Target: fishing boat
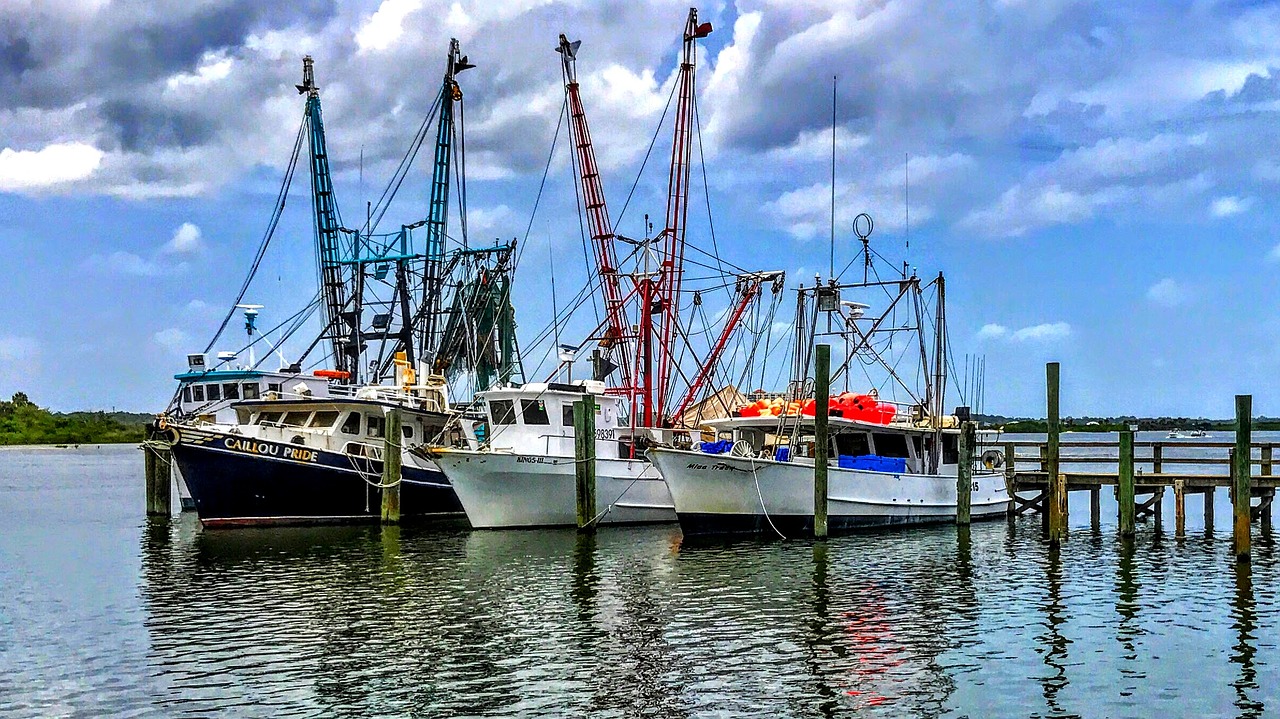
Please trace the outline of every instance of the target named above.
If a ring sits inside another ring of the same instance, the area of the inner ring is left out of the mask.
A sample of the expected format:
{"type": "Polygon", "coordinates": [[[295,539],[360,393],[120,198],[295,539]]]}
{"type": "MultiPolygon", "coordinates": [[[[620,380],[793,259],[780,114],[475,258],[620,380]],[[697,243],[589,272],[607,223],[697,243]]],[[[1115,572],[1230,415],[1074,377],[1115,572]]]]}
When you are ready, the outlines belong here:
{"type": "Polygon", "coordinates": [[[1175,429],[1169,432],[1167,436],[1168,439],[1179,439],[1202,438],[1207,436],[1205,431],[1198,429],[1187,430],[1175,429]]]}
{"type": "MultiPolygon", "coordinates": [[[[957,511],[958,440],[961,421],[970,417],[967,405],[945,414],[947,375],[945,280],[942,274],[927,284],[904,267],[882,281],[868,242],[872,223],[865,213],[854,223],[864,247],[864,281],[844,283],[835,278],[798,290],[792,382],[774,401],[741,406],[733,417],[702,422],[706,439],[695,448],[653,447],[647,452],[670,489],[684,535],[730,533],[812,534],[814,525],[816,396],[812,362],[816,343],[822,340],[844,346],[844,360],[830,376],[832,382],[847,381],[854,370],[902,394],[902,401],[880,400],[877,391],[828,397],[828,529],[833,532],[865,527],[954,521],[957,511]],[[902,376],[913,364],[924,381],[923,389],[906,382],[902,376]],[[927,353],[926,327],[930,318],[934,328],[933,357],[927,353]],[[926,291],[932,291],[937,313],[928,318],[926,291]],[[867,314],[876,298],[885,303],[880,315],[867,314]],[[912,353],[917,361],[903,365],[912,353]]],[[[1004,461],[999,449],[982,452],[983,462],[974,468],[971,499],[973,519],[1004,516],[1010,501],[1000,468],[1004,461]]]]}
{"type": "Polygon", "coordinates": [[[442,90],[377,207],[369,207],[361,229],[344,227],[337,206],[312,58],[305,57],[299,92],[306,97],[303,122],[270,228],[234,306],[245,310],[250,339],[246,349],[218,355],[220,362],[247,354],[251,362],[235,369],[202,369],[208,355],[191,355],[174,404],[158,423],[157,439],[167,443],[205,526],[366,521],[380,518],[382,492],[398,485],[402,517],[462,515],[458,499],[441,472],[429,460],[408,451],[410,444],[461,441],[459,433],[446,431],[460,414],[451,408],[450,393],[465,382],[471,392],[520,378],[509,285],[515,262],[514,243],[473,248],[463,234],[453,239],[446,233],[456,149],[455,111],[463,96],[455,75],[472,67],[454,39],[450,44],[442,90]],[[255,335],[254,319],[260,306],[241,304],[277,223],[304,140],[308,138],[312,204],[319,261],[319,292],[309,305],[276,328],[255,335]],[[437,114],[437,142],[427,217],[381,233],[376,230],[430,127],[430,115],[437,114]],[[269,354],[283,355],[279,349],[318,309],[320,327],[306,349],[281,372],[265,372],[254,358],[253,347],[272,336],[269,354]],[[382,477],[385,452],[400,453],[400,476],[382,477]],[[322,366],[304,373],[308,361],[322,366]]]}
{"type": "MultiPolygon", "coordinates": [[[[712,32],[710,23],[699,23],[696,10],[690,10],[684,25],[665,225],[656,235],[639,240],[619,236],[611,222],[576,75],[576,62],[581,44],[561,34],[557,48],[565,87],[568,122],[585,224],[589,228],[594,266],[588,291],[599,291],[605,317],[581,344],[559,346],[559,364],[540,382],[479,392],[476,410],[484,415],[472,445],[430,451],[459,496],[472,526],[487,528],[573,525],[581,520],[577,513],[572,402],[584,396],[592,398],[596,423],[595,512],[588,522],[606,524],[676,521],[671,495],[643,451],[652,444],[691,444],[683,419],[715,378],[725,351],[743,330],[743,318],[759,310],[769,287],[780,298],[783,273],[739,270],[707,280],[710,290],[684,284],[683,276],[694,121],[694,80],[697,41],[712,32]],[[727,302],[718,327],[708,325],[689,332],[689,317],[712,292],[727,302]],[[597,343],[591,357],[591,380],[566,381],[578,351],[587,343],[597,343]],[[618,246],[633,248],[627,268],[618,260],[618,246]]],[[[545,337],[559,344],[558,327],[567,319],[557,315],[545,337]]]]}

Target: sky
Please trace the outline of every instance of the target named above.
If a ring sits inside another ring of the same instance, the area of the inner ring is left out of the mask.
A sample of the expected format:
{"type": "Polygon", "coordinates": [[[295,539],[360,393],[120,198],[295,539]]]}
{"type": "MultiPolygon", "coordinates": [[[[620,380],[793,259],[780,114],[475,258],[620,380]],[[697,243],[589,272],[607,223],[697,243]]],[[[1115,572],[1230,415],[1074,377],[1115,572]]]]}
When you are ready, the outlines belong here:
{"type": "MultiPolygon", "coordinates": [[[[1044,415],[1044,362],[1062,361],[1064,415],[1231,415],[1235,393],[1252,393],[1257,414],[1280,415],[1280,289],[1273,280],[1280,266],[1274,194],[1280,174],[1280,5],[1260,2],[1070,2],[1066,0],[890,0],[842,2],[743,0],[698,7],[715,31],[698,48],[698,155],[689,240],[706,245],[713,225],[720,254],[737,265],[787,270],[789,288],[829,269],[833,84],[835,80],[836,257],[842,268],[858,250],[850,223],[862,211],[876,218],[872,247],[930,277],[944,270],[952,353],[986,356],[986,409],[1007,415],[1044,415]]],[[[235,296],[265,230],[302,116],[301,56],[314,55],[339,201],[350,215],[378,196],[438,91],[448,40],[455,37],[476,68],[464,73],[470,242],[519,238],[524,247],[514,295],[523,339],[536,334],[550,318],[552,273],[561,303],[591,275],[582,247],[572,173],[563,135],[557,136],[563,90],[555,47],[559,32],[580,40],[579,79],[617,232],[641,237],[644,213],[663,216],[670,122],[659,124],[675,81],[686,3],[658,1],[346,2],[0,0],[0,249],[6,258],[0,295],[0,397],[19,390],[52,409],[162,410],[189,353],[203,349],[235,296]]],[[[295,182],[276,238],[247,300],[263,304],[263,324],[283,320],[316,292],[306,179],[295,182]]],[[[424,163],[412,172],[392,214],[405,223],[424,214],[431,170],[424,163]]]]}

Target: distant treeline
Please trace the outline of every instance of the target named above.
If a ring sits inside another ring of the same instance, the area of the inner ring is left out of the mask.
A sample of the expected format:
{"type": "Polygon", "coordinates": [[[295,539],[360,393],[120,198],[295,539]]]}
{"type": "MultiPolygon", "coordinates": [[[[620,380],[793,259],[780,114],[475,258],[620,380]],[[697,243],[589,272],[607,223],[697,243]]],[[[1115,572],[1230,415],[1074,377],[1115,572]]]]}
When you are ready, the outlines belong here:
{"type": "Polygon", "coordinates": [[[0,445],[47,444],[91,444],[137,442],[144,438],[145,425],[154,419],[153,415],[121,412],[87,412],[55,413],[38,406],[29,399],[25,393],[18,392],[8,401],[0,401],[0,445]]]}
{"type": "MultiPolygon", "coordinates": [[[[1140,431],[1200,430],[1209,431],[1229,431],[1235,428],[1234,420],[1214,420],[1202,418],[1173,417],[1144,418],[1129,416],[1116,417],[1068,417],[1061,420],[1061,429],[1079,432],[1115,432],[1134,426],[1140,431]]],[[[1043,433],[1047,431],[1047,423],[1045,419],[1023,418],[1013,418],[996,415],[976,415],[974,419],[984,427],[1001,429],[1006,432],[1029,433],[1043,433]]],[[[1256,431],[1280,431],[1280,418],[1258,417],[1253,419],[1252,429],[1256,431]]]]}

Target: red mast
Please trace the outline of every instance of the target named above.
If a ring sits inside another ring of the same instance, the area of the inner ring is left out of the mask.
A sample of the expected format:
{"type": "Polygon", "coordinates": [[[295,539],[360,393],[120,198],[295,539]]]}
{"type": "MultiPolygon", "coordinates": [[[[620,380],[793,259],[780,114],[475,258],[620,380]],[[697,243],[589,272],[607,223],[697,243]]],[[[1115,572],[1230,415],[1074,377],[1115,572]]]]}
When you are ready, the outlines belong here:
{"type": "Polygon", "coordinates": [[[669,399],[676,335],[679,323],[679,307],[688,210],[689,179],[691,166],[693,107],[695,83],[696,40],[708,36],[713,29],[710,23],[698,24],[696,8],[690,8],[683,37],[682,59],[679,71],[677,108],[670,168],[667,210],[659,278],[651,287],[650,300],[643,309],[641,320],[642,333],[649,336],[649,342],[641,341],[652,352],[652,316],[660,314],[657,353],[657,377],[652,377],[652,361],[646,361],[641,373],[645,396],[645,424],[653,427],[654,420],[667,417],[666,410],[669,399]]]}
{"type": "Polygon", "coordinates": [[[581,101],[576,74],[576,54],[582,41],[568,41],[565,35],[561,33],[556,51],[562,55],[562,67],[570,119],[570,131],[578,165],[586,219],[596,253],[597,269],[601,277],[606,312],[605,335],[600,342],[601,347],[623,371],[622,391],[634,398],[637,389],[632,386],[632,374],[625,340],[632,336],[624,311],[614,241],[615,237],[608,211],[584,108],[581,101]]]}

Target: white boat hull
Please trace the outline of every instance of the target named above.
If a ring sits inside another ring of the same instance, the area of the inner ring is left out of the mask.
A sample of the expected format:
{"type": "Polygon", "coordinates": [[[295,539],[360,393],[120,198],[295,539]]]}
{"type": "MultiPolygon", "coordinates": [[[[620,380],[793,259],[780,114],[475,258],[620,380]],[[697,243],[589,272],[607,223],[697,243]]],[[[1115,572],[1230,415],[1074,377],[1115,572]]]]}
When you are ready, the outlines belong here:
{"type": "MultiPolygon", "coordinates": [[[[813,533],[814,486],[812,465],[667,449],[653,449],[649,455],[669,487],[683,532],[687,535],[741,532],[771,532],[776,530],[787,535],[813,533]]],[[[828,525],[831,532],[862,527],[948,522],[956,518],[956,477],[940,475],[897,474],[832,467],[828,476],[828,525]]],[[[975,474],[971,500],[971,515],[974,520],[1004,516],[1010,501],[1002,474],[975,474]]]]}
{"type": "MultiPolygon", "coordinates": [[[[433,453],[434,460],[454,488],[472,526],[476,528],[503,528],[577,526],[575,464],[572,458],[499,452],[450,449],[433,453]]],[[[630,524],[676,522],[676,515],[670,493],[652,464],[643,460],[597,459],[596,513],[599,524],[630,524]]]]}

